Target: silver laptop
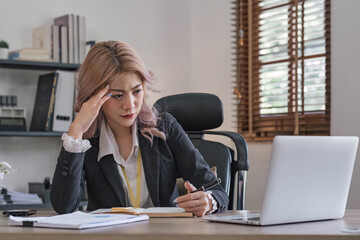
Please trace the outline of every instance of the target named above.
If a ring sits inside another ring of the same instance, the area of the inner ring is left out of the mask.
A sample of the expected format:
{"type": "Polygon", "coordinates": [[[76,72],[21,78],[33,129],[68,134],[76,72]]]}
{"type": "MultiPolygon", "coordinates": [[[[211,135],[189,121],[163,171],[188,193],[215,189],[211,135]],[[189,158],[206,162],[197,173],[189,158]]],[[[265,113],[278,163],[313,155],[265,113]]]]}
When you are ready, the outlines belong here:
{"type": "Polygon", "coordinates": [[[278,136],[274,138],[265,194],[261,214],[258,215],[254,214],[231,215],[223,214],[219,216],[214,215],[206,218],[211,221],[233,223],[259,225],[270,225],[319,220],[342,218],[344,214],[357,150],[358,144],[358,137],[316,136],[317,137],[303,136],[278,136]]]}

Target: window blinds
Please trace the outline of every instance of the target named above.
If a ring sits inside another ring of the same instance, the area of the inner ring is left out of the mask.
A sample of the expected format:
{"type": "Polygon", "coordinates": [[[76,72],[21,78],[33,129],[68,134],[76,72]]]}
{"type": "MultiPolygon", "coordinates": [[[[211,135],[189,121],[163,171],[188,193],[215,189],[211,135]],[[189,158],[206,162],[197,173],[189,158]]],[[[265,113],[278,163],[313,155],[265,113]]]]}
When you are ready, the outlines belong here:
{"type": "Polygon", "coordinates": [[[236,79],[234,90],[237,100],[238,131],[244,135],[248,140],[270,140],[276,135],[329,135],[330,131],[330,0],[235,0],[233,4],[234,40],[235,68],[234,72],[236,79]]]}

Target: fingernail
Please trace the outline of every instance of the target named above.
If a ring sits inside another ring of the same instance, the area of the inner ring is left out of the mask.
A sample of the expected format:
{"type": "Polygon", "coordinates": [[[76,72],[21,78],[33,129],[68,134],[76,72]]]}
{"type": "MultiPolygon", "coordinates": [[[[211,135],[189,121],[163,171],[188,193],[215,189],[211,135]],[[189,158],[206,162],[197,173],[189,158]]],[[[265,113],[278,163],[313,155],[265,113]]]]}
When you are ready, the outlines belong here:
{"type": "Polygon", "coordinates": [[[173,200],[173,203],[177,203],[178,201],[177,197],[176,199],[173,200]]]}
{"type": "Polygon", "coordinates": [[[105,96],[109,97],[113,94],[111,93],[110,93],[105,96]]]}
{"type": "Polygon", "coordinates": [[[111,85],[107,85],[106,88],[109,88],[110,86],[111,85]]]}

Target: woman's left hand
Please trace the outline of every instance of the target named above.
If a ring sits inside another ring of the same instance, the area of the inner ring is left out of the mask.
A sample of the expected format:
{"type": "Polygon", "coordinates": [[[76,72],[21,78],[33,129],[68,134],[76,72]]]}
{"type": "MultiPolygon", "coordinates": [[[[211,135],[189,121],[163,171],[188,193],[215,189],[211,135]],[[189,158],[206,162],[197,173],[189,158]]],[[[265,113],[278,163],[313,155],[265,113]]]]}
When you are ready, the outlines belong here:
{"type": "Polygon", "coordinates": [[[177,200],[178,207],[184,208],[186,212],[190,212],[194,214],[196,216],[202,217],[203,216],[207,213],[212,210],[213,206],[212,207],[212,202],[211,200],[205,192],[201,191],[196,192],[192,193],[190,193],[196,190],[196,189],[190,182],[186,181],[184,185],[188,192],[188,194],[178,197],[177,200]]]}

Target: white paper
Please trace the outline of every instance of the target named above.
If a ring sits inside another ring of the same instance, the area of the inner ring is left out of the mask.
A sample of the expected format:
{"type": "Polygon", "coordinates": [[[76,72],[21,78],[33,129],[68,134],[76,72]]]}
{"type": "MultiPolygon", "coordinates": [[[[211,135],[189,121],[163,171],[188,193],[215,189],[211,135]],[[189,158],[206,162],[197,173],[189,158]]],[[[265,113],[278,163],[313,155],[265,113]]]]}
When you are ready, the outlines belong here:
{"type": "Polygon", "coordinates": [[[351,233],[360,233],[360,228],[346,228],[342,229],[342,232],[351,233]]]}
{"type": "Polygon", "coordinates": [[[9,225],[15,225],[19,226],[23,225],[23,221],[33,222],[33,227],[63,228],[74,229],[80,229],[93,228],[97,227],[114,225],[135,222],[139,221],[148,220],[148,215],[140,215],[138,216],[122,214],[93,214],[77,211],[77,212],[49,217],[19,217],[9,216],[9,225]]]}

